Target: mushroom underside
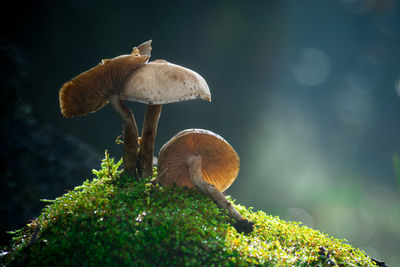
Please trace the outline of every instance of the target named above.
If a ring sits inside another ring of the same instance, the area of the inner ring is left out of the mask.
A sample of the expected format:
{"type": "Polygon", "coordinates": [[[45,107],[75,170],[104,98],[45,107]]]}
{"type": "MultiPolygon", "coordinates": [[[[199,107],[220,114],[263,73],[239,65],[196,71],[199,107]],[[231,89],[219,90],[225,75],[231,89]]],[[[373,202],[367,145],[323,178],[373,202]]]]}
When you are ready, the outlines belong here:
{"type": "Polygon", "coordinates": [[[210,131],[201,129],[188,129],[182,131],[169,140],[161,149],[159,155],[159,164],[158,169],[160,174],[159,176],[160,180],[163,185],[170,185],[174,184],[181,186],[194,187],[190,179],[186,160],[193,155],[202,155],[202,176],[206,182],[213,185],[221,192],[225,191],[235,180],[239,171],[240,160],[237,154],[231,146],[220,136],[210,131]]]}

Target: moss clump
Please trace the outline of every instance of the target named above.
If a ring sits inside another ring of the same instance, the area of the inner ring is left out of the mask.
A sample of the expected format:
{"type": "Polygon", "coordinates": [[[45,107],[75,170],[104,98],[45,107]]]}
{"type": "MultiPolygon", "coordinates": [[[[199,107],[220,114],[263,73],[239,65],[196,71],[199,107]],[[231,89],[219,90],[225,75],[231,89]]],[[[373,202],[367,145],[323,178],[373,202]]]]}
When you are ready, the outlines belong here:
{"type": "Polygon", "coordinates": [[[80,186],[56,199],[43,210],[39,217],[22,229],[15,232],[15,236],[6,256],[1,260],[8,266],[22,265],[33,266],[150,266],[211,266],[230,265],[243,266],[254,265],[277,266],[330,265],[375,266],[374,262],[361,251],[348,245],[342,240],[338,240],[296,223],[286,222],[260,211],[255,212],[240,205],[234,205],[245,217],[255,222],[255,230],[249,235],[239,234],[231,224],[227,215],[222,211],[208,198],[193,190],[175,187],[162,187],[147,179],[133,181],[127,177],[121,177],[118,168],[122,161],[116,163],[106,154],[101,170],[93,172],[98,177],[90,181],[86,181],[80,186]]]}

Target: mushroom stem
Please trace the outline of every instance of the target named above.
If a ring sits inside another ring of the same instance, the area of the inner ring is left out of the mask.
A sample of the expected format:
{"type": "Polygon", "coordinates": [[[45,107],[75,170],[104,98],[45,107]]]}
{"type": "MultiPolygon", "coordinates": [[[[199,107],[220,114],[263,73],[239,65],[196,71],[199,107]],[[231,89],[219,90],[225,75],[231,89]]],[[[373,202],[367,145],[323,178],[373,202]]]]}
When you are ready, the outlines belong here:
{"type": "Polygon", "coordinates": [[[133,114],[131,110],[127,108],[122,100],[116,95],[110,97],[111,104],[118,114],[122,117],[124,121],[123,134],[124,139],[123,152],[123,159],[124,173],[129,175],[133,177],[137,177],[136,173],[136,169],[138,153],[138,131],[135,119],[133,114]]]}
{"type": "Polygon", "coordinates": [[[142,133],[142,137],[139,153],[138,174],[139,177],[145,177],[152,176],[153,172],[153,162],[154,146],[157,130],[158,123],[162,107],[162,105],[147,105],[146,112],[143,124],[142,133]]]}
{"type": "Polygon", "coordinates": [[[204,194],[209,196],[219,207],[223,209],[228,210],[228,215],[236,221],[236,227],[238,231],[247,233],[252,231],[254,223],[242,217],[242,216],[236,209],[228,199],[218,190],[212,185],[204,181],[201,170],[202,169],[201,156],[190,156],[187,160],[187,164],[189,171],[189,175],[191,180],[193,184],[198,190],[204,194]]]}

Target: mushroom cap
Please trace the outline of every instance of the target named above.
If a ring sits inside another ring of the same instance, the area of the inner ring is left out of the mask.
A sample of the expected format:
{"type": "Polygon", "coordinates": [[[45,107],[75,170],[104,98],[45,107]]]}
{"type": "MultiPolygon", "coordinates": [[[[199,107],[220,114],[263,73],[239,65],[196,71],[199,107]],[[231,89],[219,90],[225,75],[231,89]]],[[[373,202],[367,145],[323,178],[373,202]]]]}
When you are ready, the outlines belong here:
{"type": "Polygon", "coordinates": [[[205,80],[197,73],[189,69],[168,62],[164,60],[157,60],[145,64],[132,73],[121,94],[122,99],[140,102],[148,104],[164,104],[200,98],[211,102],[211,96],[209,88],[205,80]]]}
{"type": "Polygon", "coordinates": [[[210,131],[201,129],[187,129],[177,134],[164,145],[159,152],[158,165],[159,182],[163,185],[170,185],[175,184],[179,186],[186,186],[192,188],[194,187],[189,176],[187,161],[190,156],[201,156],[202,164],[202,177],[208,183],[213,185],[221,192],[225,191],[233,182],[236,178],[239,171],[240,163],[239,157],[233,148],[220,136],[210,131]]]}
{"type": "Polygon", "coordinates": [[[150,43],[146,42],[133,50],[132,54],[128,55],[123,55],[110,59],[104,59],[96,66],[80,74],[62,86],[59,93],[59,97],[61,112],[65,117],[83,116],[87,114],[98,110],[108,103],[111,96],[119,93],[124,86],[129,75],[137,68],[143,64],[149,59],[151,48],[150,43]],[[141,49],[144,53],[144,55],[139,54],[141,49]]]}

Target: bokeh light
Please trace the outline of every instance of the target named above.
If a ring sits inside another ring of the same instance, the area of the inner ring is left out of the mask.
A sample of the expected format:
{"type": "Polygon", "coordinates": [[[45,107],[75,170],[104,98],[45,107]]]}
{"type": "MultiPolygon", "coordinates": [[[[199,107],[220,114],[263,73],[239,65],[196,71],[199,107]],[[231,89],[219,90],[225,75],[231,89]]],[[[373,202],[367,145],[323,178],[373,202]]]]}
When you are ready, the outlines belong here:
{"type": "Polygon", "coordinates": [[[323,82],[328,76],[330,72],[330,62],[329,58],[322,50],[314,48],[306,48],[308,49],[303,49],[300,53],[298,61],[293,65],[293,73],[299,83],[310,86],[316,85],[323,82]]]}

